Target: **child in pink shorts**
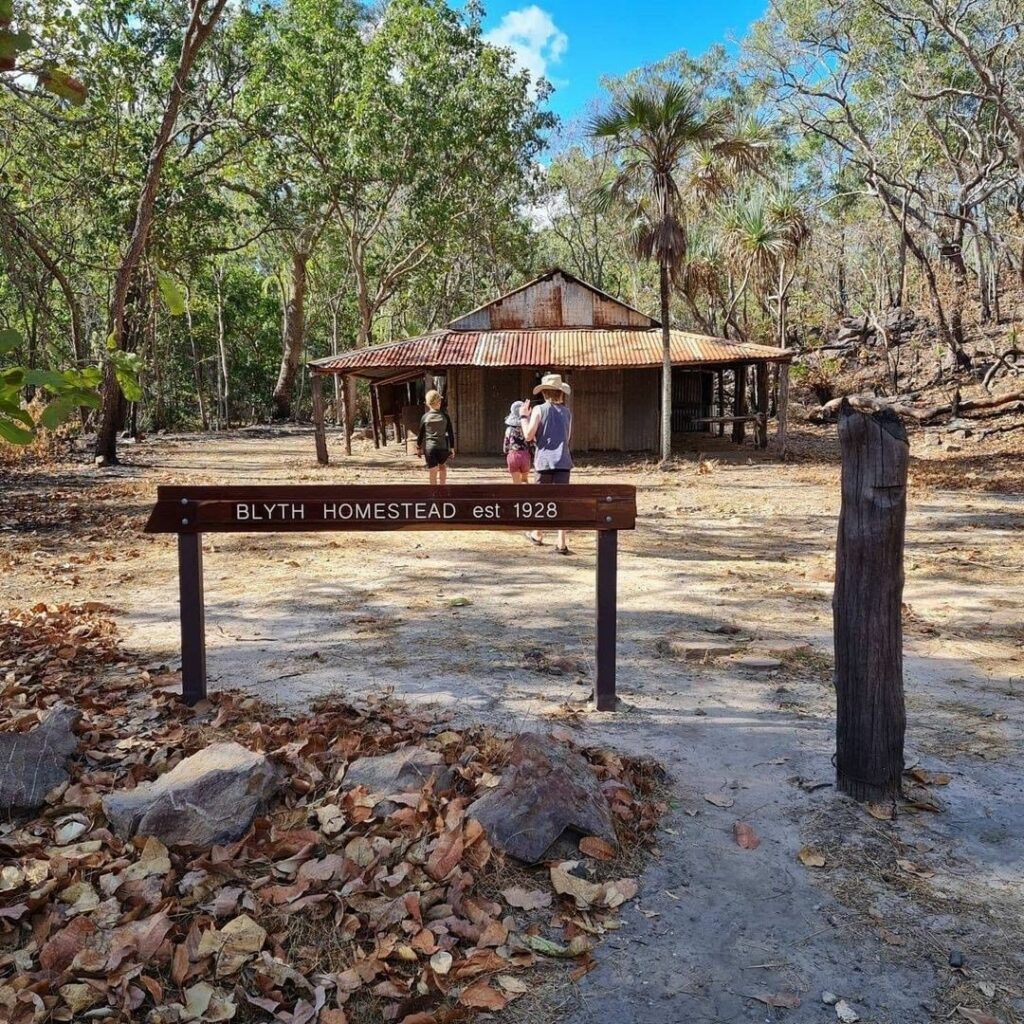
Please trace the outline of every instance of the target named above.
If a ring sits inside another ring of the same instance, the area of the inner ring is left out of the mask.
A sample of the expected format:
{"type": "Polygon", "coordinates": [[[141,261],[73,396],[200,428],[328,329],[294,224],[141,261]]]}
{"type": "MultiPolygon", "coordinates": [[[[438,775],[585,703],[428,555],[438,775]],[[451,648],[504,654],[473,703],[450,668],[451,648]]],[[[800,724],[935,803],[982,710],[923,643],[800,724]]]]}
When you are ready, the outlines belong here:
{"type": "Polygon", "coordinates": [[[523,403],[517,401],[512,403],[509,414],[504,422],[506,427],[503,446],[507,466],[514,483],[528,483],[531,466],[532,446],[525,438],[521,427],[520,413],[523,403]]]}

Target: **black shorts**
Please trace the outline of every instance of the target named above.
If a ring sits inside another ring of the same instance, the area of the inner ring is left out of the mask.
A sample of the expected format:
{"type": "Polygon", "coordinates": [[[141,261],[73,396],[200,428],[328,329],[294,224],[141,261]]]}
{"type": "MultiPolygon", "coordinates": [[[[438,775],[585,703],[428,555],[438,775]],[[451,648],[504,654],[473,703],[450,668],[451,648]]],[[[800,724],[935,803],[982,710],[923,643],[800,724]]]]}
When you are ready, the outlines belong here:
{"type": "Polygon", "coordinates": [[[427,448],[424,455],[427,468],[435,468],[445,464],[448,460],[451,453],[449,448],[427,448]]]}
{"type": "Polygon", "coordinates": [[[542,470],[537,472],[538,480],[539,484],[569,484],[571,470],[542,470]]]}

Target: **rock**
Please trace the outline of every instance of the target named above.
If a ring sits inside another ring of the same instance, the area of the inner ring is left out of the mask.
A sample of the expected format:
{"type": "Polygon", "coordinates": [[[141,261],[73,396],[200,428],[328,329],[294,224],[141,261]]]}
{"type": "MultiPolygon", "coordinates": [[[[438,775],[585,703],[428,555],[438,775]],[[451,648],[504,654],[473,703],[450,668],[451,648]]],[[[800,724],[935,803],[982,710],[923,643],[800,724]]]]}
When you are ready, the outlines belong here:
{"type": "Polygon", "coordinates": [[[453,782],[453,775],[440,752],[417,746],[407,746],[383,755],[360,758],[352,762],[348,767],[342,785],[347,789],[363,785],[370,795],[381,798],[421,789],[432,776],[436,777],[435,791],[439,793],[450,789],[453,782]]]}
{"type": "Polygon", "coordinates": [[[807,641],[778,639],[780,640],[757,640],[749,650],[752,655],[762,655],[778,657],[809,650],[811,646],[807,641]]]}
{"type": "Polygon", "coordinates": [[[80,712],[63,705],[57,705],[42,714],[39,724],[26,732],[0,732],[0,813],[5,815],[12,811],[24,811],[35,810],[43,804],[47,792],[69,779],[65,764],[68,758],[77,749],[78,741],[72,730],[81,717],[80,712]]]}
{"type": "Polygon", "coordinates": [[[779,659],[766,656],[754,655],[738,656],[731,659],[731,663],[739,667],[759,671],[766,671],[775,670],[782,667],[782,663],[779,659]]]}
{"type": "Polygon", "coordinates": [[[856,1024],[860,1019],[856,1010],[848,1003],[844,1000],[840,999],[835,1004],[835,1008],[837,1019],[843,1024],[856,1024]]]}
{"type": "Polygon", "coordinates": [[[833,992],[827,990],[822,992],[821,1001],[826,1005],[834,1005],[839,1002],[839,997],[833,992]]]}
{"type": "Polygon", "coordinates": [[[669,641],[668,648],[670,653],[687,661],[705,661],[713,658],[722,657],[739,653],[745,647],[741,644],[718,641],[669,641]]]}
{"type": "Polygon", "coordinates": [[[103,809],[113,829],[123,837],[139,834],[158,838],[167,845],[209,846],[235,841],[246,833],[257,811],[270,797],[277,785],[276,771],[265,755],[251,751],[234,741],[214,744],[182,761],[173,769],[152,783],[143,783],[134,789],[114,792],[103,799],[103,809]]]}
{"type": "Polygon", "coordinates": [[[964,953],[960,950],[954,949],[949,953],[949,965],[954,968],[960,968],[964,967],[966,960],[964,953]]]}
{"type": "Polygon", "coordinates": [[[614,843],[616,838],[609,804],[592,769],[583,757],[550,736],[537,733],[522,733],[513,741],[509,766],[502,775],[501,783],[470,805],[466,814],[484,826],[493,845],[522,861],[536,863],[562,834],[569,829],[581,836],[593,835],[614,843]]]}

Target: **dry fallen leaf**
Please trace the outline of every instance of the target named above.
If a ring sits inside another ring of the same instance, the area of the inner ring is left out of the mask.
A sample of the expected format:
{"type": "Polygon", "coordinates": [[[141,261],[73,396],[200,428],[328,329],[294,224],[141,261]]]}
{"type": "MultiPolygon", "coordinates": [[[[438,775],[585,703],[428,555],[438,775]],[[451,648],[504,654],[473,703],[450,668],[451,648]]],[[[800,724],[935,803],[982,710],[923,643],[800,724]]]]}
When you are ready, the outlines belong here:
{"type": "Polygon", "coordinates": [[[971,1024],[1003,1024],[998,1018],[979,1010],[963,1006],[956,1006],[957,1013],[971,1024]]]}
{"type": "Polygon", "coordinates": [[[709,803],[721,808],[728,808],[733,806],[735,802],[733,798],[724,794],[714,793],[705,793],[702,798],[709,803]]]}
{"type": "Polygon", "coordinates": [[[908,860],[904,859],[897,859],[896,864],[902,871],[920,878],[925,879],[934,877],[935,873],[933,870],[919,866],[908,860]]]}
{"type": "Polygon", "coordinates": [[[430,965],[434,972],[440,975],[445,975],[450,971],[453,961],[452,955],[446,951],[438,951],[430,957],[430,965]]]}
{"type": "Polygon", "coordinates": [[[482,980],[475,983],[462,992],[459,998],[459,1002],[467,1007],[496,1011],[504,1009],[509,1001],[508,997],[492,988],[486,980],[482,980]]]}
{"type": "Polygon", "coordinates": [[[616,855],[615,848],[608,842],[600,837],[588,836],[580,839],[579,846],[581,853],[596,860],[607,861],[613,860],[616,855]]]}
{"type": "Polygon", "coordinates": [[[906,939],[886,928],[879,928],[879,937],[887,944],[895,946],[903,946],[907,943],[906,939]]]}
{"type": "Polygon", "coordinates": [[[797,857],[806,867],[813,868],[823,868],[826,864],[826,858],[817,848],[805,844],[798,852],[797,857]]]}
{"type": "Polygon", "coordinates": [[[548,891],[527,889],[519,886],[513,886],[501,891],[501,895],[509,906],[517,909],[530,910],[542,909],[551,906],[552,900],[552,894],[548,891]]]}
{"type": "Polygon", "coordinates": [[[879,820],[893,820],[895,817],[895,805],[891,803],[865,802],[863,806],[867,813],[879,820]]]}
{"type": "Polygon", "coordinates": [[[506,974],[496,975],[495,980],[502,990],[512,996],[524,994],[529,991],[529,987],[526,982],[514,976],[506,974]]]}
{"type": "Polygon", "coordinates": [[[797,1009],[801,1004],[801,999],[796,993],[770,993],[752,994],[748,997],[754,999],[766,1005],[777,1008],[797,1009]]]}
{"type": "Polygon", "coordinates": [[[752,826],[745,822],[738,821],[734,823],[733,830],[735,840],[737,845],[742,848],[750,850],[755,849],[759,846],[761,841],[752,826]]]}
{"type": "Polygon", "coordinates": [[[601,894],[603,888],[598,884],[579,877],[572,873],[571,869],[577,866],[577,862],[564,862],[550,867],[550,880],[556,893],[572,896],[578,908],[585,909],[593,905],[601,894]]]}

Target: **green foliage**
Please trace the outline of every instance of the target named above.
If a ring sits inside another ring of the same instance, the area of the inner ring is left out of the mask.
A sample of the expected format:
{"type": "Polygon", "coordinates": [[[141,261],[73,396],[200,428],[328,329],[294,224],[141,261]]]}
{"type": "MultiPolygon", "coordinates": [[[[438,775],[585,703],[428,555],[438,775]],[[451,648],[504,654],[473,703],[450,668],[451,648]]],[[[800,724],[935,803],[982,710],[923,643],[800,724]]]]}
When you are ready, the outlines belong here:
{"type": "MultiPolygon", "coordinates": [[[[0,438],[12,444],[27,445],[33,441],[38,425],[52,431],[81,407],[99,407],[98,388],[101,376],[96,367],[59,372],[39,369],[27,369],[21,366],[8,366],[0,370],[0,438]],[[43,389],[51,398],[41,413],[37,424],[21,405],[21,392],[27,387],[43,389]]],[[[23,344],[23,337],[13,329],[0,330],[0,355],[7,355],[23,344]]]]}

